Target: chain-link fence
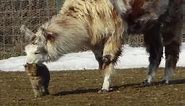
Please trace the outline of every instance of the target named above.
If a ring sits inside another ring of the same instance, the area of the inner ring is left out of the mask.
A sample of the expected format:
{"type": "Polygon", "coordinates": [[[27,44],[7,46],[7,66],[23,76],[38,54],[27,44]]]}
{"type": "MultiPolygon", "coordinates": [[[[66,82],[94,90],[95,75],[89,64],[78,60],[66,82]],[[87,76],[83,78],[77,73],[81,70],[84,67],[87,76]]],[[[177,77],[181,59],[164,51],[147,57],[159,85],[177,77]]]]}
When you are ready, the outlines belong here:
{"type": "MultiPolygon", "coordinates": [[[[24,39],[20,32],[20,26],[24,24],[28,27],[34,31],[36,31],[37,27],[39,26],[48,20],[55,14],[57,14],[57,11],[59,11],[62,4],[65,0],[0,0],[0,59],[1,59],[13,56],[23,55],[24,53],[24,48],[25,44],[24,39]]],[[[143,43],[143,36],[138,35],[136,36],[128,36],[125,43],[129,43],[133,46],[141,46],[143,43]]]]}
{"type": "Polygon", "coordinates": [[[29,28],[34,30],[40,25],[46,21],[51,18],[51,16],[57,13],[57,4],[59,0],[0,0],[0,58],[4,58],[12,56],[22,55],[23,54],[24,42],[23,36],[21,36],[20,29],[19,31],[21,25],[24,24],[29,27],[29,28]]]}

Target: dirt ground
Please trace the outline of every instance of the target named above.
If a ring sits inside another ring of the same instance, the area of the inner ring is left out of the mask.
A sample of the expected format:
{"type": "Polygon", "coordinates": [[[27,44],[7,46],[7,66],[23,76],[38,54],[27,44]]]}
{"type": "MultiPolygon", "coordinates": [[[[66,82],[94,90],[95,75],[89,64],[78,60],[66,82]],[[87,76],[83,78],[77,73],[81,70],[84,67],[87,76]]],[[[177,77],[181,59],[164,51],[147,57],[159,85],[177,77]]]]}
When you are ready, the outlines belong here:
{"type": "Polygon", "coordinates": [[[163,85],[159,84],[160,79],[162,79],[163,69],[159,69],[155,82],[151,86],[145,87],[142,84],[142,83],[146,76],[146,69],[138,69],[120,70],[116,70],[112,78],[112,83],[113,91],[108,93],[99,94],[98,91],[101,87],[102,83],[102,76],[101,72],[97,70],[87,71],[81,71],[59,72],[51,72],[51,78],[49,87],[50,95],[39,98],[35,98],[33,94],[29,80],[25,72],[0,72],[0,106],[185,106],[185,68],[178,68],[175,73],[174,78],[169,85],[163,85]]]}

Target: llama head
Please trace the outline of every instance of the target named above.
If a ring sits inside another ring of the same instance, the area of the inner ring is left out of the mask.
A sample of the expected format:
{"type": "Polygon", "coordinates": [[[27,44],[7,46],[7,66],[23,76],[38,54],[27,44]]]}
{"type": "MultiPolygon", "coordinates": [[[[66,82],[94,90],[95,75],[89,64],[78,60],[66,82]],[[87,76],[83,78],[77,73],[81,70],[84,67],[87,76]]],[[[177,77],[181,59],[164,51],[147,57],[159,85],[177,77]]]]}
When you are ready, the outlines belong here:
{"type": "Polygon", "coordinates": [[[39,27],[38,31],[35,33],[34,33],[30,30],[24,26],[21,27],[21,31],[25,33],[25,38],[29,40],[28,43],[29,44],[25,46],[25,51],[27,55],[27,63],[41,63],[45,61],[49,61],[48,48],[47,46],[49,41],[50,45],[53,42],[55,42],[56,36],[56,34],[52,32],[47,30],[45,26],[44,25],[40,27],[39,27]]]}

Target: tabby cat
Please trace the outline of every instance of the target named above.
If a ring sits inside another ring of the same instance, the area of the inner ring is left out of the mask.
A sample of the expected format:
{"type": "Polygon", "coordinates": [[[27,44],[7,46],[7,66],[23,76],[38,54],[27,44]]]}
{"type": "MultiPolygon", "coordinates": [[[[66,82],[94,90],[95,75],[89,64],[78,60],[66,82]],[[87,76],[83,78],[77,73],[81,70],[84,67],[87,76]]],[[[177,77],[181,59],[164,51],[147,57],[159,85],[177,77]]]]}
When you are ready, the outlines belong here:
{"type": "Polygon", "coordinates": [[[48,87],[50,78],[50,74],[48,68],[47,69],[46,65],[42,64],[30,63],[32,64],[27,63],[25,66],[25,70],[27,73],[27,74],[29,77],[33,90],[35,97],[39,97],[42,96],[47,95],[49,94],[48,87]]]}

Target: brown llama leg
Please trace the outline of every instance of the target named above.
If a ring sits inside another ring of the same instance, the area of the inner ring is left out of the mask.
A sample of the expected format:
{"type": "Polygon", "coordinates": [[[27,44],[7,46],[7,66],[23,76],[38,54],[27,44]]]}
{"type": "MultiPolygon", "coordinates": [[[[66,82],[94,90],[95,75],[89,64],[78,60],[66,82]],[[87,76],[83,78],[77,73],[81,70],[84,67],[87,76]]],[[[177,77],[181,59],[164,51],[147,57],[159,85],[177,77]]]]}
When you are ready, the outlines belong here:
{"type": "Polygon", "coordinates": [[[176,33],[174,35],[172,31],[171,35],[170,33],[166,34],[167,39],[163,39],[166,40],[165,49],[165,55],[166,59],[165,68],[165,72],[163,80],[164,83],[168,84],[170,79],[172,78],[174,70],[176,69],[176,64],[179,58],[180,47],[181,43],[181,38],[180,34],[181,35],[179,31],[176,30],[180,30],[178,29],[173,31],[176,33]]]}
{"type": "Polygon", "coordinates": [[[163,83],[164,81],[167,85],[169,82],[169,81],[173,75],[174,69],[175,71],[177,61],[178,61],[180,49],[181,41],[181,32],[183,24],[183,10],[182,5],[183,0],[171,0],[169,5],[170,5],[168,10],[166,14],[169,16],[164,21],[163,25],[162,30],[161,30],[164,41],[165,49],[166,62],[165,65],[165,74],[163,79],[163,83]],[[170,20],[167,20],[168,19],[170,20]]]}
{"type": "Polygon", "coordinates": [[[147,85],[151,84],[152,81],[155,77],[156,72],[161,61],[161,58],[163,53],[163,49],[160,33],[160,28],[159,24],[155,24],[157,25],[153,24],[155,25],[149,30],[147,30],[144,34],[144,40],[147,52],[149,53],[149,62],[148,71],[147,80],[144,81],[144,84],[147,85]]]}

